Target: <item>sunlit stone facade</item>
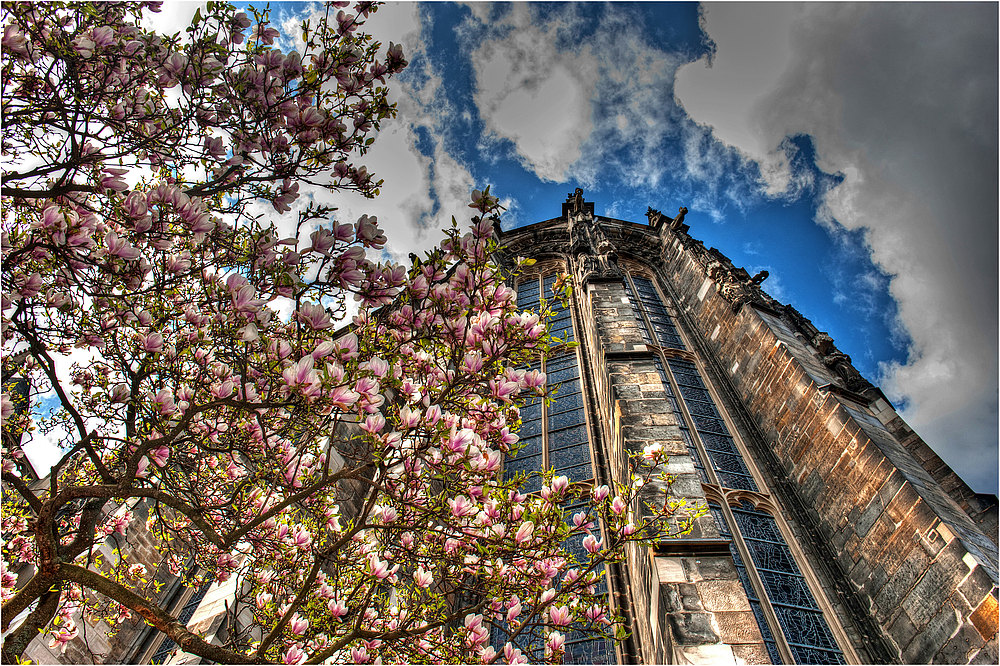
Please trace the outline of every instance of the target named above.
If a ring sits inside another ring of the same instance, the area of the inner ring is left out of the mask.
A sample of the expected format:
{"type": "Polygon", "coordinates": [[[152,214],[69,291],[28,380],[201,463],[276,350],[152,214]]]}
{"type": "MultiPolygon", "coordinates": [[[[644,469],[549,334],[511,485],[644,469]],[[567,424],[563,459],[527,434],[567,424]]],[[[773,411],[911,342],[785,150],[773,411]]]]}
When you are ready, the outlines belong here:
{"type": "Polygon", "coordinates": [[[689,235],[682,208],[674,219],[650,209],[643,223],[600,217],[579,189],[567,198],[558,217],[499,234],[507,256],[530,256],[538,261],[515,285],[522,306],[536,305],[560,272],[573,275],[573,296],[553,327],[579,342],[579,348],[547,360],[550,382],[562,384],[553,405],[525,408],[524,450],[506,461],[508,473],[553,468],[575,479],[606,483],[627,479],[627,454],[658,441],[671,455],[667,470],[675,479],[665,491],[706,510],[686,536],[629,552],[627,563],[608,569],[609,598],[630,621],[632,636],[622,647],[583,643],[567,651],[567,662],[684,663],[997,663],[997,497],[976,495],[908,428],[879,389],[864,379],[826,335],[790,306],[776,302],[760,288],[766,274],[752,276],[689,235]]]}

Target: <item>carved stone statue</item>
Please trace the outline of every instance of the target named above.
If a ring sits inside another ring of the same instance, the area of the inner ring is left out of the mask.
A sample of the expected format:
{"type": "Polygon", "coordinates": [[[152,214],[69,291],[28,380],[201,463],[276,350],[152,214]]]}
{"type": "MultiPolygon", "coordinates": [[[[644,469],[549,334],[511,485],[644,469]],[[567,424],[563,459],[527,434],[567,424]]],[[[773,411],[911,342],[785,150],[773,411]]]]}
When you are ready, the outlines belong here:
{"type": "Polygon", "coordinates": [[[646,214],[648,220],[649,226],[655,226],[659,224],[664,216],[661,212],[648,206],[646,214]]]}
{"type": "Polygon", "coordinates": [[[860,393],[874,386],[865,379],[853,365],[849,356],[838,350],[834,347],[832,351],[822,356],[821,359],[824,365],[834,372],[837,376],[843,380],[844,384],[847,389],[856,393],[860,393]]]}
{"type": "Polygon", "coordinates": [[[571,203],[570,213],[575,214],[584,213],[584,201],[582,188],[575,188],[574,192],[566,197],[571,203]]]}
{"type": "Polygon", "coordinates": [[[571,196],[572,205],[570,209],[570,252],[573,256],[578,279],[581,284],[594,276],[617,276],[621,274],[617,254],[613,245],[606,237],[592,215],[587,215],[583,205],[582,190],[578,187],[575,194],[571,196]]]}
{"type": "Polygon", "coordinates": [[[680,207],[677,215],[671,223],[670,228],[675,229],[679,228],[681,224],[683,224],[686,215],[689,210],[685,207],[680,207]]]}

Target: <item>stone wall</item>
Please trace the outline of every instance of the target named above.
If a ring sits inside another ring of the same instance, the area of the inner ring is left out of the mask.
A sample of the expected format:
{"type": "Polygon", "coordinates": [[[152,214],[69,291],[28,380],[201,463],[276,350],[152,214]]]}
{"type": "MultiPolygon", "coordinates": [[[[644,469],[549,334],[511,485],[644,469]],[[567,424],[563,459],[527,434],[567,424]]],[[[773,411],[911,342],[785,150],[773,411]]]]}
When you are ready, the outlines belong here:
{"type": "Polygon", "coordinates": [[[923,451],[911,437],[902,444],[892,433],[905,433],[890,406],[843,389],[839,376],[823,363],[818,353],[781,313],[724,298],[697,255],[704,250],[682,230],[661,229],[663,267],[683,311],[752,417],[821,533],[837,554],[837,565],[881,629],[897,660],[907,663],[941,662],[997,663],[997,552],[994,535],[986,535],[967,513],[972,501],[965,496],[965,509],[952,496],[963,489],[939,463],[932,460],[934,475],[914,455],[923,451]],[[937,479],[951,482],[944,489],[937,479]]]}
{"type": "MultiPolygon", "coordinates": [[[[627,553],[627,588],[639,663],[709,663],[713,664],[770,663],[762,639],[726,545],[709,514],[695,518],[692,530],[679,538],[664,540],[657,549],[634,547],[627,553]]],[[[664,491],[671,497],[686,500],[695,512],[706,505],[705,495],[654,366],[654,357],[644,344],[621,280],[600,280],[576,287],[585,294],[578,302],[590,359],[594,359],[593,383],[598,394],[598,417],[602,424],[614,481],[627,481],[627,455],[657,441],[670,456],[664,471],[674,478],[669,487],[657,485],[646,488],[646,498],[662,500],[664,491]]]]}

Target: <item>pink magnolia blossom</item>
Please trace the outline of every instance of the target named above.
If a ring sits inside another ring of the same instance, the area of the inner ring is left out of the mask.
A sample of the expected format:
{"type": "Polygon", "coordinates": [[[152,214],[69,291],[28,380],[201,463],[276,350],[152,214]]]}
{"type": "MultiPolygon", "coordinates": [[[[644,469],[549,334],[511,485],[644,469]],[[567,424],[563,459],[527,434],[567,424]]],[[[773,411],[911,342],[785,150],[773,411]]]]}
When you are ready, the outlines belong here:
{"type": "Polygon", "coordinates": [[[0,423],[5,423],[9,417],[13,415],[15,408],[14,404],[9,393],[5,392],[0,395],[0,423]]]}
{"type": "Polygon", "coordinates": [[[602,542],[596,538],[591,534],[589,534],[583,538],[582,544],[587,551],[593,554],[599,552],[602,546],[602,542]]]}
{"type": "Polygon", "coordinates": [[[433,575],[429,572],[418,566],[414,573],[414,581],[418,587],[425,588],[429,587],[434,581],[433,575]]]}
{"type": "Polygon", "coordinates": [[[291,645],[282,655],[281,660],[283,664],[300,664],[306,661],[308,654],[305,652],[296,645],[291,645]]]}
{"type": "Polygon", "coordinates": [[[52,638],[48,645],[50,649],[58,649],[61,653],[65,653],[69,642],[78,636],[79,631],[74,622],[70,622],[67,626],[53,633],[52,638]]]}
{"type": "Polygon", "coordinates": [[[520,545],[532,538],[535,527],[534,523],[525,520],[519,527],[515,534],[515,542],[520,545]]]}
{"type": "Polygon", "coordinates": [[[169,456],[169,449],[165,446],[161,446],[151,452],[150,457],[153,463],[162,468],[166,465],[167,460],[169,456]]]}
{"type": "Polygon", "coordinates": [[[108,232],[105,237],[105,242],[109,254],[127,260],[136,260],[140,255],[140,251],[123,239],[122,239],[114,232],[108,232]]]}
{"type": "Polygon", "coordinates": [[[460,495],[454,498],[449,498],[447,501],[450,508],[451,514],[457,518],[470,515],[477,511],[476,504],[464,496],[460,495]]]}
{"type": "Polygon", "coordinates": [[[566,626],[571,622],[572,616],[571,612],[568,606],[560,606],[558,607],[552,607],[549,611],[549,619],[550,623],[556,626],[566,626]]]}
{"type": "Polygon", "coordinates": [[[142,349],[148,353],[159,353],[163,351],[164,347],[164,341],[163,336],[159,333],[154,332],[147,335],[141,336],[142,349]]]}
{"type": "Polygon", "coordinates": [[[327,605],[328,611],[331,617],[338,619],[343,617],[347,614],[348,610],[347,606],[340,599],[331,599],[327,605]]]}
{"type": "Polygon", "coordinates": [[[288,625],[289,630],[296,635],[303,635],[309,626],[309,621],[297,614],[292,616],[292,617],[288,625]]]}
{"type": "Polygon", "coordinates": [[[520,649],[513,647],[509,642],[504,644],[503,653],[506,663],[511,664],[524,664],[528,663],[527,657],[522,654],[520,649]]]}

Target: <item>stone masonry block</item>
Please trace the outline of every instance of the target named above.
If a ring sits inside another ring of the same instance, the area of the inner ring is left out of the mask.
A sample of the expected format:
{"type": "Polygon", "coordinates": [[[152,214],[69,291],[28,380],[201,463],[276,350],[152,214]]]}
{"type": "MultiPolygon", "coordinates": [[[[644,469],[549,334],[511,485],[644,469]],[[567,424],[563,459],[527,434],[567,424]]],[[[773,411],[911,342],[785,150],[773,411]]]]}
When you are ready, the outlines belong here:
{"type": "Polygon", "coordinates": [[[736,580],[716,580],[706,579],[697,584],[700,596],[707,610],[714,611],[751,611],[742,583],[736,580]]]}
{"type": "Polygon", "coordinates": [[[931,663],[938,653],[957,631],[960,621],[957,613],[953,607],[946,605],[932,619],[923,630],[919,631],[912,641],[904,649],[902,655],[904,663],[912,664],[925,663],[931,663]]]}
{"type": "Polygon", "coordinates": [[[722,641],[728,644],[741,644],[762,641],[760,630],[752,611],[746,610],[744,611],[724,611],[715,613],[715,619],[718,625],[722,641]]]}

